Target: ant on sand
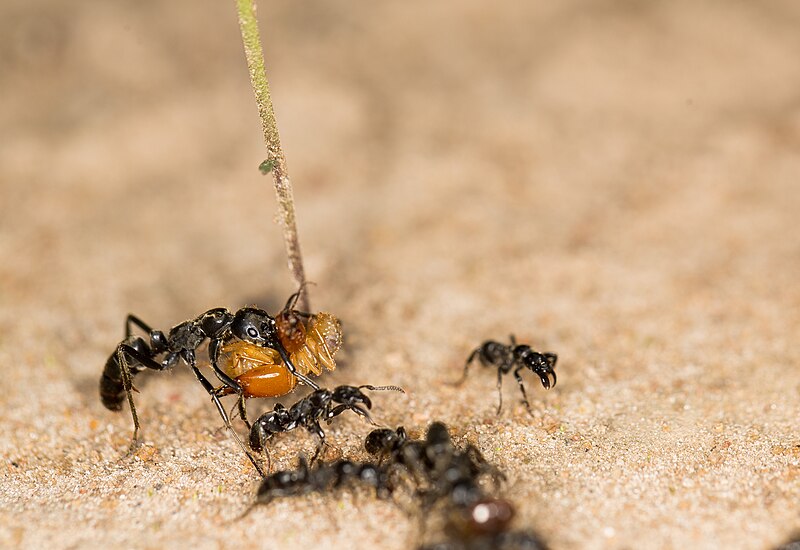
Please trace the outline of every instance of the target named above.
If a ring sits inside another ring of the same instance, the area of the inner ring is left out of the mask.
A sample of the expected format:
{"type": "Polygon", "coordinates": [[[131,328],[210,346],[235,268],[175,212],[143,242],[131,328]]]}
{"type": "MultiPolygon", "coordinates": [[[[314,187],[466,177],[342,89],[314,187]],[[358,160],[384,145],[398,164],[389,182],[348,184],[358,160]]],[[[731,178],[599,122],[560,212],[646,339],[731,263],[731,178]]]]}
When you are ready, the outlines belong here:
{"type": "Polygon", "coordinates": [[[365,389],[373,391],[397,391],[405,393],[403,389],[397,386],[374,386],[370,385],[354,386],[341,385],[332,390],[321,388],[309,394],[295,403],[288,409],[278,402],[272,410],[263,414],[252,424],[249,440],[251,449],[257,452],[265,451],[265,445],[274,435],[290,431],[302,427],[319,438],[316,451],[311,460],[313,465],[325,444],[325,435],[319,421],[330,422],[345,411],[350,410],[374,424],[368,412],[372,405],[371,399],[360,390],[365,389]]]}
{"type": "Polygon", "coordinates": [[[503,377],[513,370],[513,375],[517,382],[523,397],[523,402],[530,413],[530,406],[521,375],[521,370],[529,370],[538,376],[544,388],[548,389],[556,385],[557,379],[555,368],[558,357],[553,353],[548,352],[540,353],[533,350],[530,346],[517,344],[515,337],[511,334],[510,339],[511,345],[489,340],[484,342],[471,353],[465,363],[463,376],[455,385],[461,385],[467,378],[469,365],[477,358],[484,367],[493,367],[497,369],[497,387],[499,398],[497,413],[499,415],[502,408],[502,383],[503,377]]]}
{"type": "MultiPolygon", "coordinates": [[[[291,392],[298,380],[316,390],[320,387],[307,376],[310,369],[304,361],[302,370],[295,366],[292,356],[299,358],[298,352],[304,347],[297,344],[301,327],[305,332],[303,346],[308,341],[308,327],[321,315],[325,315],[322,329],[310,331],[315,335],[322,335],[322,345],[332,344],[324,349],[319,344],[314,349],[331,357],[342,341],[338,320],[327,314],[299,314],[293,308],[300,290],[289,299],[277,320],[266,311],[255,307],[244,307],[233,313],[224,308],[214,308],[193,319],[178,324],[166,333],[154,329],[134,315],[128,314],[125,325],[126,335],[106,362],[99,384],[99,392],[103,405],[110,410],[119,411],[127,395],[134,426],[132,447],[137,443],[140,426],[133,399],[133,378],[144,369],[161,371],[171,368],[180,360],[189,366],[197,379],[211,398],[224,423],[263,478],[263,473],[232,427],[228,416],[220,400],[221,396],[237,394],[242,404],[245,397],[271,397],[291,392]],[[196,351],[207,341],[211,368],[222,385],[216,389],[197,366],[196,351]],[[135,327],[147,334],[147,338],[132,334],[135,327]],[[308,324],[293,322],[304,315],[309,319],[308,324]]],[[[323,363],[328,369],[334,368],[336,363],[323,363]]]]}

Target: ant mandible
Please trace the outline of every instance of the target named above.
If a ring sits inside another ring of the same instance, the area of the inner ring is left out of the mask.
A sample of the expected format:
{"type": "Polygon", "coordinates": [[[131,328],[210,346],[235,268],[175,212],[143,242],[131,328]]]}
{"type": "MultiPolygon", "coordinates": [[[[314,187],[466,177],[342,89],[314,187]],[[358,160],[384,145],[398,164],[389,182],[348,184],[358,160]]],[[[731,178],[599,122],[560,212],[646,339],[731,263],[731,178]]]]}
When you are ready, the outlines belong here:
{"type": "Polygon", "coordinates": [[[513,370],[513,375],[518,383],[526,407],[530,413],[530,406],[520,371],[528,369],[539,377],[544,388],[548,389],[556,385],[557,377],[554,369],[558,358],[556,354],[548,352],[540,353],[533,350],[530,346],[517,344],[515,337],[510,335],[511,346],[491,340],[486,341],[474,350],[466,360],[462,378],[455,384],[460,385],[467,379],[469,365],[477,358],[484,367],[497,367],[497,387],[499,398],[497,414],[500,414],[502,407],[502,377],[513,370]]]}
{"type": "Polygon", "coordinates": [[[315,462],[325,444],[325,435],[320,425],[321,420],[330,423],[332,419],[345,411],[350,410],[374,424],[367,410],[372,408],[371,399],[360,390],[382,391],[386,390],[404,392],[402,388],[395,386],[381,386],[363,385],[358,387],[343,385],[330,390],[324,388],[316,390],[295,403],[288,409],[278,402],[272,410],[263,414],[253,423],[250,433],[250,448],[257,452],[265,451],[265,443],[275,435],[303,427],[311,433],[317,435],[319,441],[311,463],[315,462]]]}
{"type": "Polygon", "coordinates": [[[263,473],[231,426],[229,418],[219,398],[229,390],[239,395],[243,393],[241,385],[227,374],[219,364],[221,348],[225,342],[237,339],[258,347],[276,350],[289,373],[316,390],[320,387],[304,374],[298,371],[281,341],[275,318],[265,311],[254,307],[244,307],[233,313],[224,308],[211,309],[196,318],[176,325],[165,335],[163,331],[153,329],[136,316],[129,314],[125,325],[126,335],[106,362],[99,386],[101,401],[106,408],[116,411],[120,410],[126,394],[134,425],[132,445],[138,441],[139,423],[132,395],[132,379],[145,368],[160,371],[173,367],[181,358],[191,369],[194,375],[212,399],[226,427],[232,434],[262,477],[263,473]],[[196,362],[196,350],[207,340],[211,365],[215,375],[223,384],[222,388],[215,388],[199,369],[196,362]],[[133,326],[148,334],[149,341],[133,334],[133,326]]]}

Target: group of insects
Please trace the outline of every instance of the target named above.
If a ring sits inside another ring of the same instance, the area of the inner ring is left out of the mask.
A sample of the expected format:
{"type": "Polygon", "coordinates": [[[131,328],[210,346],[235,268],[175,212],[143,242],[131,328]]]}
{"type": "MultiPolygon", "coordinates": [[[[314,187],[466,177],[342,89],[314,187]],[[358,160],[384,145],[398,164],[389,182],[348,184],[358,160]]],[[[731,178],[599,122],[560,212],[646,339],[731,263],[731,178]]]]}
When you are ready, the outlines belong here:
{"type": "MultiPolygon", "coordinates": [[[[106,362],[98,387],[103,406],[118,412],[127,399],[133,422],[132,447],[138,443],[140,425],[133,398],[135,376],[144,370],[163,371],[182,361],[189,367],[214,404],[224,424],[262,478],[255,504],[266,504],[279,497],[334,490],[357,482],[371,486],[379,498],[392,497],[400,477],[410,480],[423,512],[439,506],[447,509],[447,528],[452,540],[420,548],[444,550],[498,548],[545,548],[535,535],[507,530],[515,510],[509,501],[488,496],[479,481],[488,475],[497,486],[505,476],[485,461],[476,447],[457,449],[444,423],[433,422],[424,439],[411,439],[403,427],[374,429],[365,439],[365,449],[374,459],[365,463],[342,460],[326,463],[319,459],[327,440],[322,426],[348,410],[375,425],[369,412],[373,404],[365,391],[403,391],[398,385],[341,385],[330,389],[322,388],[311,378],[336,369],[335,355],[343,343],[340,320],[328,313],[308,313],[295,309],[302,289],[289,297],[283,309],[274,316],[262,309],[249,306],[232,312],[224,308],[214,308],[165,332],[156,330],[134,315],[127,315],[124,337],[106,362]],[[268,443],[275,435],[303,428],[317,437],[317,447],[309,463],[301,455],[298,469],[270,473],[268,443]],[[288,407],[278,403],[251,423],[247,414],[247,399],[281,397],[294,391],[300,383],[313,390],[288,407]],[[249,432],[246,444],[238,435],[220,398],[235,395],[238,414],[249,432]],[[213,383],[198,367],[198,350],[207,344],[208,363],[217,383],[213,383]]],[[[483,365],[497,370],[498,415],[502,407],[502,377],[513,372],[526,406],[530,408],[521,374],[527,370],[537,375],[545,389],[556,385],[556,354],[539,353],[511,338],[510,345],[488,340],[474,350],[467,359],[459,385],[466,380],[470,364],[476,359],[483,365]]]]}
{"type": "Polygon", "coordinates": [[[266,505],[280,498],[297,496],[317,492],[330,492],[356,483],[372,488],[379,499],[391,498],[402,480],[410,480],[423,522],[436,509],[444,516],[448,541],[418,546],[418,550],[543,550],[547,547],[534,532],[509,530],[516,510],[509,500],[490,496],[481,479],[489,477],[495,489],[505,480],[505,475],[485,460],[479,450],[471,444],[459,450],[444,423],[436,421],[431,424],[424,439],[411,439],[402,426],[395,429],[375,429],[365,438],[364,447],[373,460],[362,462],[339,460],[329,463],[316,462],[309,465],[301,455],[298,469],[280,471],[264,478],[260,485],[254,505],[266,505]]]}

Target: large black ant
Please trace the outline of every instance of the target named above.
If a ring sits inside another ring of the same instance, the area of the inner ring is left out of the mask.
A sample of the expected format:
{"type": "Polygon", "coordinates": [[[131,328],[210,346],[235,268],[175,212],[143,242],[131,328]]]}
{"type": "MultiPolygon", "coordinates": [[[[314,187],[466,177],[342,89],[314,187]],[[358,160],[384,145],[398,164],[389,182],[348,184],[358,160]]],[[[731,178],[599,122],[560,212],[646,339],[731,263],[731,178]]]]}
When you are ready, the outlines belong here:
{"type": "Polygon", "coordinates": [[[239,340],[259,348],[276,350],[289,374],[316,390],[320,387],[296,368],[281,341],[276,319],[264,310],[252,307],[244,307],[233,314],[224,308],[211,309],[194,319],[176,325],[165,335],[161,330],[155,330],[134,315],[128,315],[125,326],[126,336],[106,362],[99,386],[101,401],[110,410],[120,410],[126,394],[134,424],[133,444],[138,440],[139,422],[132,396],[132,379],[145,368],[160,371],[172,367],[181,359],[189,366],[197,379],[210,396],[225,424],[258,471],[263,473],[233,429],[228,416],[218,397],[229,393],[244,394],[239,382],[227,374],[220,364],[220,352],[224,344],[232,340],[239,340]],[[196,350],[208,339],[208,352],[214,373],[223,385],[216,389],[196,365],[196,350]],[[148,334],[149,341],[133,334],[133,326],[148,334]]]}
{"type": "Polygon", "coordinates": [[[405,391],[398,386],[381,386],[363,385],[358,387],[343,385],[332,389],[318,389],[298,401],[288,409],[278,402],[272,410],[263,414],[252,424],[249,441],[251,448],[258,453],[265,449],[265,443],[276,434],[290,431],[302,427],[319,438],[316,451],[310,462],[314,463],[325,444],[325,435],[320,425],[320,420],[330,423],[332,419],[345,411],[350,410],[374,424],[367,410],[372,408],[371,399],[360,390],[365,388],[372,391],[380,390],[405,391]]]}
{"type": "Polygon", "coordinates": [[[497,414],[500,414],[502,407],[502,377],[512,371],[521,391],[526,408],[530,411],[530,406],[520,371],[528,369],[539,377],[544,388],[548,389],[556,385],[557,377],[554,369],[558,358],[556,354],[548,352],[544,353],[535,352],[529,345],[518,345],[514,336],[510,336],[511,346],[494,341],[486,341],[474,350],[466,360],[462,377],[456,384],[462,384],[467,378],[469,365],[477,358],[483,366],[497,368],[497,387],[499,398],[497,414]]]}
{"type": "Polygon", "coordinates": [[[330,463],[318,463],[311,467],[301,454],[299,461],[299,467],[294,470],[278,471],[264,478],[259,487],[256,498],[256,504],[267,504],[279,497],[296,496],[336,489],[350,482],[357,482],[365,484],[375,489],[377,497],[383,499],[391,496],[393,488],[389,480],[389,473],[386,467],[371,463],[358,463],[348,460],[340,460],[330,463]]]}

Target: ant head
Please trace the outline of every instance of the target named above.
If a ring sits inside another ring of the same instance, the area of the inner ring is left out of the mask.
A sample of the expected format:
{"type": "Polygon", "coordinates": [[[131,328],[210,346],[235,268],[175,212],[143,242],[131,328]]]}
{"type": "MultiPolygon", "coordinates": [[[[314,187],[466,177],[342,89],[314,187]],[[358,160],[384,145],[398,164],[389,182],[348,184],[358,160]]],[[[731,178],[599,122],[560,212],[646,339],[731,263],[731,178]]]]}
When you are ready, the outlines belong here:
{"type": "Polygon", "coordinates": [[[230,326],[232,334],[237,338],[250,343],[263,347],[275,347],[278,342],[276,323],[275,319],[263,310],[256,308],[242,308],[234,315],[230,326]]]}
{"type": "Polygon", "coordinates": [[[544,388],[548,389],[555,386],[557,381],[557,377],[554,370],[557,360],[557,355],[552,353],[540,353],[533,351],[528,345],[518,345],[513,349],[514,360],[538,376],[544,388]]]}
{"type": "Polygon", "coordinates": [[[437,421],[432,423],[429,427],[426,437],[426,440],[429,445],[440,445],[445,444],[452,445],[452,440],[445,424],[437,421]]]}

